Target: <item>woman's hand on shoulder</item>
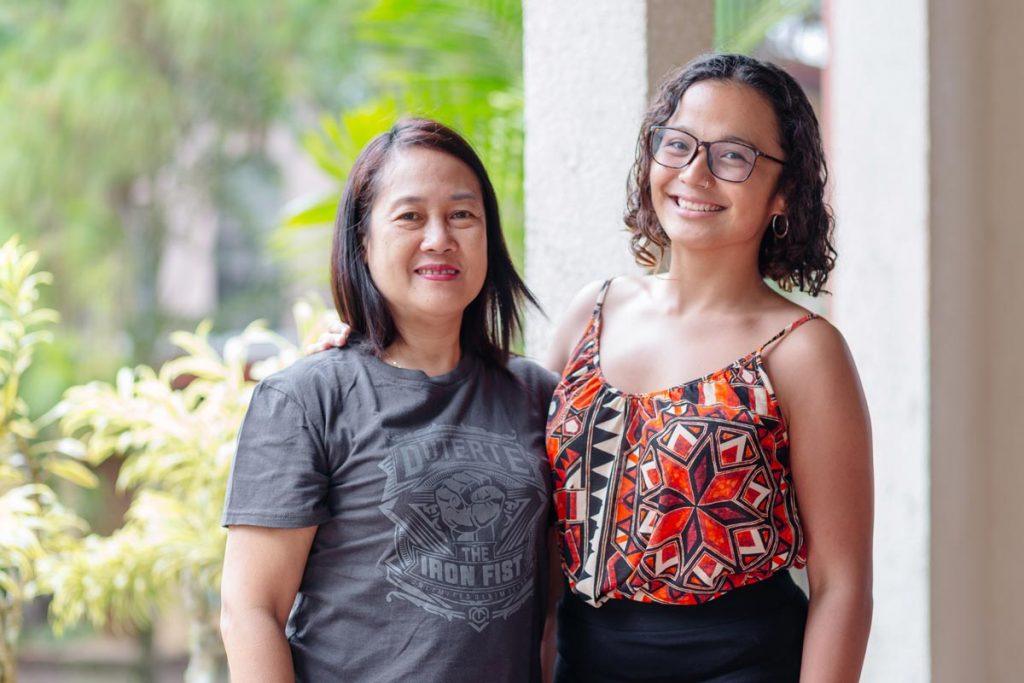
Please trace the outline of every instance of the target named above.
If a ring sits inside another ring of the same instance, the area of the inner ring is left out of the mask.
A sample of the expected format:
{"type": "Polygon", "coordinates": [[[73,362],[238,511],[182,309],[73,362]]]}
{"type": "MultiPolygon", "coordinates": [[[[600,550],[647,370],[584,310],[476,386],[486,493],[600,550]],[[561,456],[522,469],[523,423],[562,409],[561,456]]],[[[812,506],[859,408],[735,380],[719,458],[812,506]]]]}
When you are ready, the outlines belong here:
{"type": "Polygon", "coordinates": [[[350,326],[343,322],[334,322],[329,326],[328,331],[323,333],[318,337],[317,341],[306,346],[303,350],[305,355],[309,355],[336,347],[344,347],[348,341],[349,334],[351,330],[350,326]]]}
{"type": "Polygon", "coordinates": [[[550,370],[560,374],[564,368],[575,345],[586,328],[594,307],[599,292],[604,281],[598,280],[590,283],[581,288],[573,298],[566,309],[559,318],[552,338],[544,358],[544,366],[550,370]]]}

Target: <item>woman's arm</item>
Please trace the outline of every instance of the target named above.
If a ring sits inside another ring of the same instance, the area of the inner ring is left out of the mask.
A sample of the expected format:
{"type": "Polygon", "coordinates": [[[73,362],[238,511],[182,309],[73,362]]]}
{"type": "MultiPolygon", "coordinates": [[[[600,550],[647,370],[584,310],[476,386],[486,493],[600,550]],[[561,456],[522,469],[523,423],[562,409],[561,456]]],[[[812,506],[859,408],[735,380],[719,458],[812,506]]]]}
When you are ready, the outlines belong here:
{"type": "Polygon", "coordinates": [[[789,425],[791,462],[798,506],[807,541],[810,602],[803,647],[801,681],[806,683],[859,681],[872,615],[872,561],[873,483],[870,421],[861,385],[852,357],[840,333],[825,321],[812,321],[771,350],[770,375],[789,425]]]}
{"type": "Polygon", "coordinates": [[[238,525],[229,527],[222,580],[220,626],[232,680],[240,681],[294,682],[294,674],[290,648],[284,634],[285,624],[299,587],[308,555],[317,527],[283,529],[238,525]]]}

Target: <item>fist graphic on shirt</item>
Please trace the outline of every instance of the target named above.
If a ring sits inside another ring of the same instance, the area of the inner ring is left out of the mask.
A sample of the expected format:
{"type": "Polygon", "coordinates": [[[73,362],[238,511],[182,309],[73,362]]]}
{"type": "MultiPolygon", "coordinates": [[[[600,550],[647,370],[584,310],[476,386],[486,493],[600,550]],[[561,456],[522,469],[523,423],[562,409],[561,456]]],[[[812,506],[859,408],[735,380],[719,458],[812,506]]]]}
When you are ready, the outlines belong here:
{"type": "Polygon", "coordinates": [[[505,501],[505,492],[493,484],[489,478],[467,472],[457,472],[442,481],[435,490],[435,497],[442,521],[455,533],[459,535],[459,540],[486,540],[473,536],[498,519],[505,501]]]}

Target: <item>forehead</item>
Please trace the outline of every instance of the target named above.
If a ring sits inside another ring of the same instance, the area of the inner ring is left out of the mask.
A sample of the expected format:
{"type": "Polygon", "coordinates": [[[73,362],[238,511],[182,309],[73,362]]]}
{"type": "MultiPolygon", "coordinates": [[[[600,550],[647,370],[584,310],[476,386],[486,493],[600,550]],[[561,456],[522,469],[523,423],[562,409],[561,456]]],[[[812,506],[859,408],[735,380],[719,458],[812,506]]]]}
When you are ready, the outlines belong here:
{"type": "Polygon", "coordinates": [[[713,141],[735,136],[744,139],[765,151],[780,151],[777,119],[771,104],[761,93],[749,86],[732,81],[708,80],[696,83],[687,89],[667,125],[686,129],[702,140],[713,141]]]}
{"type": "Polygon", "coordinates": [[[456,192],[471,192],[480,197],[480,183],[472,169],[465,163],[452,155],[433,149],[418,146],[398,149],[391,154],[380,177],[377,192],[379,197],[397,194],[415,196],[427,199],[432,198],[446,198],[456,192]]]}

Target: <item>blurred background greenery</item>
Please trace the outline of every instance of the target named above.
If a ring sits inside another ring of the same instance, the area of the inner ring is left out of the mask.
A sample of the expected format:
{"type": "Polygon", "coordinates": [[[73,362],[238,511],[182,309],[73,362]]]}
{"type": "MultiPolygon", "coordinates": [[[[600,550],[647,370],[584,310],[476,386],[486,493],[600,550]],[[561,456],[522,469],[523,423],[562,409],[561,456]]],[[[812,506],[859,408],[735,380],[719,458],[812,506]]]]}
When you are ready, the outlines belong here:
{"type": "MultiPolygon", "coordinates": [[[[254,359],[285,363],[320,317],[315,297],[293,310],[293,303],[311,291],[325,295],[331,223],[348,167],[362,145],[404,113],[438,118],[463,132],[482,155],[500,197],[507,240],[520,267],[523,249],[522,7],[514,0],[0,0],[0,244],[16,234],[53,279],[41,278],[30,307],[59,311],[60,323],[41,316],[53,338],[4,337],[13,354],[29,345],[23,374],[4,374],[5,394],[14,395],[2,435],[9,457],[34,448],[41,458],[76,464],[35,468],[27,481],[53,488],[55,499],[33,498],[60,529],[89,528],[94,534],[60,565],[47,569],[57,588],[31,584],[20,634],[21,680],[177,680],[189,662],[190,609],[214,610],[219,529],[200,534],[219,505],[224,460],[204,473],[200,454],[224,451],[246,404],[254,359]],[[218,426],[213,434],[168,450],[165,442],[139,435],[205,421],[218,426]],[[189,520],[200,532],[147,525],[182,504],[204,511],[189,520]],[[174,564],[159,564],[138,545],[148,537],[183,548],[174,564]],[[193,394],[173,421],[154,428],[161,399],[173,403],[188,384],[193,394]],[[217,417],[202,416],[200,396],[220,399],[217,417]],[[40,431],[17,442],[18,419],[40,431]],[[196,589],[178,601],[167,599],[182,582],[196,589]],[[58,441],[65,432],[74,432],[82,445],[58,441]],[[118,368],[162,367],[166,372],[118,368]]],[[[828,50],[818,0],[716,0],[716,48],[762,55],[786,66],[814,96],[828,50]]],[[[190,680],[213,680],[223,675],[216,662],[197,673],[190,680]]],[[[217,652],[193,648],[191,657],[217,657],[217,652]]]]}

